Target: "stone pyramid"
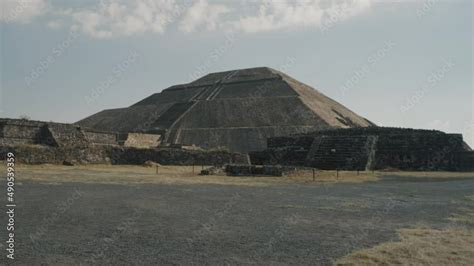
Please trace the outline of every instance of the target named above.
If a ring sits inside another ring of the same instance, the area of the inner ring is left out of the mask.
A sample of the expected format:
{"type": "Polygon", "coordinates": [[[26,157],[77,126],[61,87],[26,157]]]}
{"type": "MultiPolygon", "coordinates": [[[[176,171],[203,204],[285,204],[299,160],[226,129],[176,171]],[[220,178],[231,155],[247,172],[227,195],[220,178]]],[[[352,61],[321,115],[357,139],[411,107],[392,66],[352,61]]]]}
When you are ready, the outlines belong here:
{"type": "Polygon", "coordinates": [[[266,149],[266,141],[268,137],[282,136],[328,129],[375,126],[374,124],[312,88],[276,70],[265,67],[227,71],[209,74],[188,84],[176,85],[154,94],[126,108],[104,110],[76,123],[80,125],[99,130],[119,132],[143,132],[161,134],[163,143],[193,145],[209,148],[226,148],[232,151],[248,152],[266,149]]]}

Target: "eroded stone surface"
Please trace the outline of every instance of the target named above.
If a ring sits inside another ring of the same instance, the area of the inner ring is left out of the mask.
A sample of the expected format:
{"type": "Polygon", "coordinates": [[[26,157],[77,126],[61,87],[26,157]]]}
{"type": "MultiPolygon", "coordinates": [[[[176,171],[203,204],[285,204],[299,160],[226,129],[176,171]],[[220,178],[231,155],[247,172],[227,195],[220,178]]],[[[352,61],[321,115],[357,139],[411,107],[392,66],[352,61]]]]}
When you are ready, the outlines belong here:
{"type": "Polygon", "coordinates": [[[163,143],[193,145],[208,148],[224,147],[231,151],[246,152],[265,149],[267,137],[284,136],[297,133],[307,133],[317,130],[339,128],[364,127],[375,126],[371,122],[349,110],[345,107],[314,89],[278,71],[265,67],[236,70],[209,74],[188,84],[176,85],[154,94],[127,108],[105,110],[79,121],[79,125],[101,130],[123,132],[150,132],[163,134],[163,143]]]}
{"type": "Polygon", "coordinates": [[[464,141],[461,134],[447,134],[440,131],[396,128],[371,127],[371,128],[336,129],[284,137],[274,137],[268,139],[268,148],[264,151],[250,153],[252,164],[275,164],[292,165],[313,167],[321,169],[368,170],[390,168],[404,170],[453,170],[472,171],[474,163],[473,158],[473,153],[464,141]]]}

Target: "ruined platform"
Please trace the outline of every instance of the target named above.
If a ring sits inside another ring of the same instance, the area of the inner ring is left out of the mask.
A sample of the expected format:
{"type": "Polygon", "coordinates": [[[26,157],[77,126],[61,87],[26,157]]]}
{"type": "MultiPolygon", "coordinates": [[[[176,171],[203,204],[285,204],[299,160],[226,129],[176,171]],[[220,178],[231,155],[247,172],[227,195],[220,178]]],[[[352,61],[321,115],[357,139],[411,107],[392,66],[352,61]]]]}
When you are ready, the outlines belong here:
{"type": "Polygon", "coordinates": [[[186,165],[199,164],[210,165],[217,164],[221,165],[234,162],[244,164],[249,162],[247,154],[233,153],[223,150],[186,149],[186,147],[160,146],[160,135],[137,133],[117,133],[93,130],[72,124],[13,119],[0,119],[0,158],[6,158],[6,153],[11,152],[15,154],[17,162],[31,164],[117,164],[141,165],[150,160],[166,165],[186,165]]]}
{"type": "Polygon", "coordinates": [[[396,128],[372,127],[370,128],[358,128],[318,131],[307,134],[302,134],[284,137],[274,137],[268,139],[268,146],[265,151],[251,152],[250,156],[252,164],[276,164],[312,167],[327,170],[364,170],[387,169],[410,170],[439,170],[462,171],[474,171],[473,153],[464,141],[461,134],[447,134],[440,131],[396,128]]]}

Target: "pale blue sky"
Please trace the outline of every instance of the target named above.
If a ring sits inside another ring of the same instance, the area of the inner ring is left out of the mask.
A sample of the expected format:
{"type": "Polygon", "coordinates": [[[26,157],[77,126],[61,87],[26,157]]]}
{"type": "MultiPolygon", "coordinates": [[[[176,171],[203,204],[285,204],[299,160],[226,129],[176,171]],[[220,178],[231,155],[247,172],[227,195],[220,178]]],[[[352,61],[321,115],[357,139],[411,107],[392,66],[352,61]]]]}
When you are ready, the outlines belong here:
{"type": "Polygon", "coordinates": [[[1,72],[0,117],[16,117],[27,114],[32,119],[63,122],[74,122],[101,110],[127,106],[172,85],[189,82],[195,76],[211,72],[250,67],[267,66],[282,70],[297,79],[311,86],[379,125],[422,128],[434,128],[449,132],[462,132],[469,145],[474,146],[472,21],[473,1],[359,1],[343,0],[340,8],[330,0],[281,4],[285,1],[276,3],[211,1],[178,2],[174,5],[165,4],[161,1],[141,0],[129,1],[68,1],[28,0],[28,6],[19,6],[16,0],[6,0],[2,2],[1,29],[1,72]]]}

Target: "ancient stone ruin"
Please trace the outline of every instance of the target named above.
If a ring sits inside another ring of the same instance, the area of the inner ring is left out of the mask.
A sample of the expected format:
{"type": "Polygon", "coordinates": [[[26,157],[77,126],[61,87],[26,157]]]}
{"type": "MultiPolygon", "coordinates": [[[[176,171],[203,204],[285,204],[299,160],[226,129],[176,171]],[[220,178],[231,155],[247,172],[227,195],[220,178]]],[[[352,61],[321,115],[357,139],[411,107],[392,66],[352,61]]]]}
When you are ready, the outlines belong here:
{"type": "Polygon", "coordinates": [[[225,147],[231,151],[246,152],[266,149],[266,138],[327,129],[375,126],[374,124],[312,88],[274,69],[262,67],[209,74],[188,84],[176,85],[150,96],[127,108],[105,110],[77,122],[78,125],[98,130],[116,132],[142,132],[162,135],[161,142],[171,144],[195,145],[206,148],[225,147]]]}
{"type": "Polygon", "coordinates": [[[93,130],[70,124],[11,119],[0,119],[0,157],[5,158],[7,152],[14,152],[19,162],[32,164],[47,163],[58,164],[65,163],[70,164],[83,163],[132,164],[143,164],[147,161],[154,161],[162,164],[183,165],[200,164],[211,165],[216,164],[223,165],[229,163],[249,163],[248,156],[244,154],[215,150],[208,151],[183,149],[182,147],[160,147],[160,135],[137,133],[116,133],[93,130]]]}
{"type": "Polygon", "coordinates": [[[274,137],[268,139],[268,145],[267,150],[249,153],[252,164],[283,165],[288,165],[312,167],[320,169],[361,170],[391,169],[408,170],[439,170],[470,171],[474,170],[474,153],[463,140],[461,134],[447,134],[439,131],[376,127],[364,128],[343,129],[319,131],[306,134],[301,134],[285,137],[274,137]]]}
{"type": "MultiPolygon", "coordinates": [[[[32,144],[39,144],[58,147],[77,146],[86,146],[91,144],[108,145],[115,145],[119,144],[119,134],[112,132],[108,132],[85,128],[72,124],[59,123],[36,121],[17,119],[0,119],[0,145],[7,145],[32,144]]],[[[137,141],[143,138],[147,138],[146,134],[140,134],[146,137],[137,137],[135,133],[127,133],[120,136],[122,140],[127,141],[130,137],[135,141],[130,141],[128,146],[137,147],[149,146],[147,141],[137,141]]],[[[154,147],[158,146],[159,142],[155,142],[154,147]]],[[[159,135],[155,137],[159,140],[159,135]]]]}
{"type": "Polygon", "coordinates": [[[148,97],[129,107],[102,111],[73,124],[48,123],[35,121],[0,119],[0,156],[14,150],[20,154],[19,159],[27,163],[60,163],[66,160],[87,163],[141,164],[151,160],[162,164],[198,164],[217,165],[232,164],[228,170],[236,175],[240,171],[252,173],[282,171],[290,166],[308,167],[322,169],[361,170],[387,169],[414,170],[443,170],[472,171],[474,167],[474,154],[459,134],[447,134],[437,131],[379,127],[314,89],[272,68],[261,67],[209,74],[188,84],[176,85],[148,97]],[[248,166],[249,161],[248,152],[252,164],[265,166],[248,166]]]}

